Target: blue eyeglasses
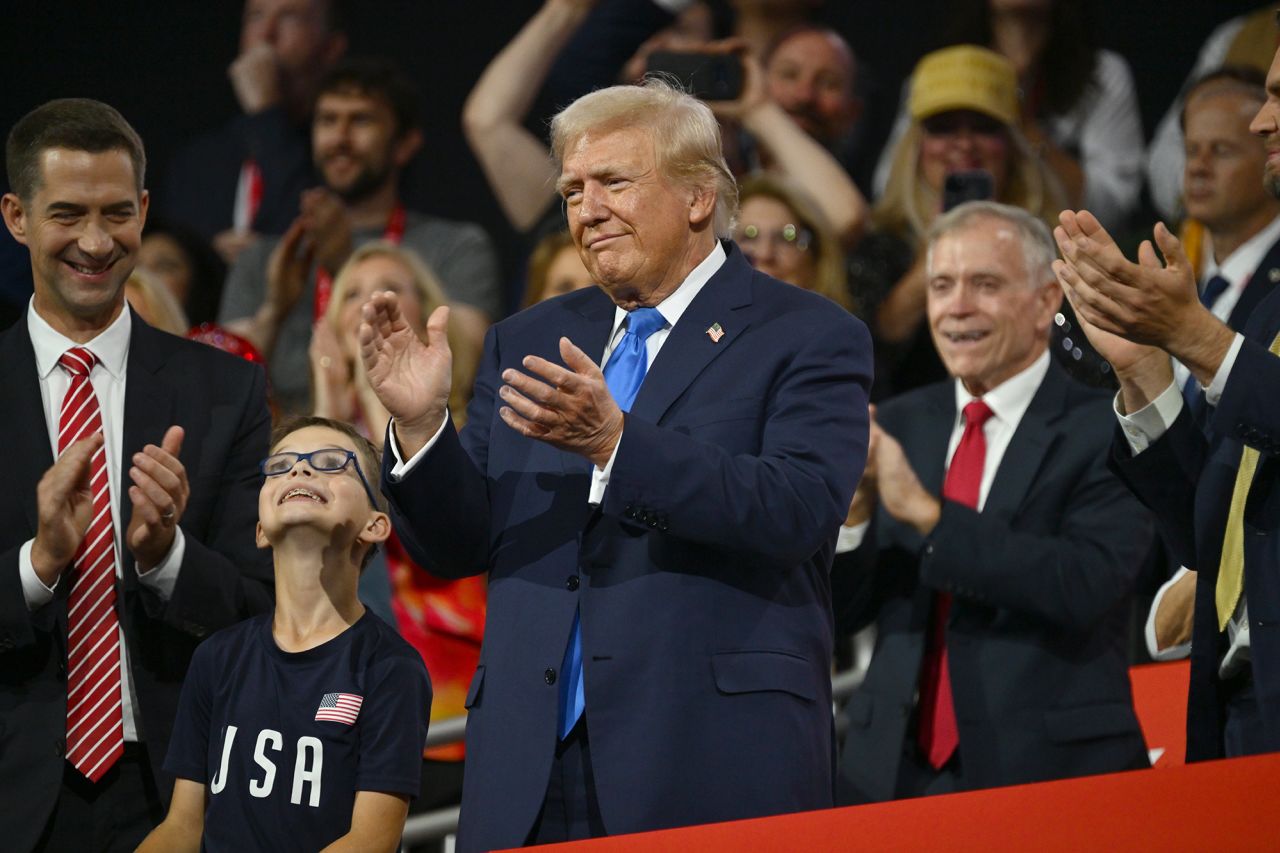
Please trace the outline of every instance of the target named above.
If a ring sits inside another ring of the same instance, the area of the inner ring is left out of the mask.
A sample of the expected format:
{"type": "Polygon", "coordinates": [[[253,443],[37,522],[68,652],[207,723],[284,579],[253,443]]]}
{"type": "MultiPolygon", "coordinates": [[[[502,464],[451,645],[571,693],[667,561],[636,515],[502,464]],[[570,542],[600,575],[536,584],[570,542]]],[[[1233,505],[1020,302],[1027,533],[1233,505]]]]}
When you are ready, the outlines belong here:
{"type": "Polygon", "coordinates": [[[298,462],[305,460],[314,471],[329,473],[344,470],[349,463],[354,466],[355,471],[365,490],[372,508],[377,510],[378,506],[373,492],[359,464],[356,454],[352,451],[339,448],[325,448],[305,453],[287,451],[273,454],[260,461],[259,467],[261,472],[268,477],[284,475],[292,471],[298,462]]]}

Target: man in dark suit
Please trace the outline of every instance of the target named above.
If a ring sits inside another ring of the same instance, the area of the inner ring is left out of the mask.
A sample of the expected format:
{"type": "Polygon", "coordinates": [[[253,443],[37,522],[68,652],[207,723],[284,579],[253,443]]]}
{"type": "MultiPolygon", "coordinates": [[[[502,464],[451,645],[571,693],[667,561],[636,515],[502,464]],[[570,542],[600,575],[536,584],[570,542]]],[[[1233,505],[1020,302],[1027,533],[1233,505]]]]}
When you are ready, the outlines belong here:
{"type": "Polygon", "coordinates": [[[658,81],[597,91],[574,102],[553,123],[553,144],[570,231],[598,286],[550,300],[500,323],[490,333],[466,427],[459,436],[445,417],[448,392],[447,308],[431,316],[426,346],[408,332],[390,294],[378,294],[366,305],[361,347],[372,384],[393,416],[383,477],[399,532],[416,561],[446,576],[489,572],[489,611],[479,669],[471,687],[460,846],[479,850],[831,806],[833,761],[829,674],[832,645],[828,570],[836,533],[865,458],[870,351],[866,328],[828,301],[753,271],[726,236],[736,207],[736,188],[720,152],[718,127],[706,106],[658,81]]]}
{"type": "MultiPolygon", "coordinates": [[[[1200,299],[1216,317],[1238,332],[1244,329],[1253,309],[1280,283],[1280,200],[1269,193],[1263,181],[1265,142],[1249,132],[1249,124],[1266,98],[1262,72],[1250,67],[1227,67],[1211,73],[1190,87],[1181,116],[1186,149],[1184,192],[1187,214],[1204,227],[1207,248],[1200,277],[1200,299]]],[[[1156,594],[1145,629],[1147,649],[1157,661],[1188,656],[1196,576],[1193,569],[1181,568],[1156,594]]],[[[1205,426],[1209,414],[1202,389],[1184,366],[1174,364],[1175,379],[1197,423],[1205,426]]]]}
{"type": "Polygon", "coordinates": [[[241,112],[217,129],[195,139],[172,160],[157,200],[157,212],[188,227],[213,244],[228,264],[261,235],[283,234],[297,215],[300,194],[315,183],[309,148],[309,119],[320,78],[345,54],[348,42],[343,26],[340,0],[244,0],[239,53],[226,70],[241,112]]]}
{"type": "MultiPolygon", "coordinates": [[[[1198,300],[1194,274],[1177,238],[1160,222],[1153,233],[1164,262],[1148,241],[1139,246],[1138,263],[1129,262],[1091,213],[1064,211],[1055,234],[1064,257],[1054,268],[1095,348],[1114,366],[1121,387],[1114,406],[1122,427],[1113,443],[1112,464],[1135,493],[1156,513],[1162,535],[1174,559],[1197,570],[1188,712],[1188,761],[1280,750],[1280,500],[1275,456],[1280,450],[1280,407],[1275,389],[1280,386],[1280,296],[1274,291],[1255,308],[1242,334],[1233,331],[1198,300]],[[1203,429],[1192,419],[1173,376],[1170,356],[1189,368],[1212,411],[1203,429]]],[[[1266,144],[1265,186],[1280,198],[1280,50],[1267,77],[1267,98],[1249,126],[1266,144]]]]}
{"type": "Polygon", "coordinates": [[[0,383],[0,439],[6,448],[8,485],[0,499],[0,784],[6,808],[0,811],[0,838],[12,850],[132,850],[161,817],[173,781],[160,772],[186,667],[197,641],[213,630],[270,607],[270,562],[253,546],[259,459],[266,450],[269,422],[262,369],[215,350],[152,330],[126,310],[123,286],[136,261],[149,198],[143,186],[145,158],[139,137],[117,111],[97,101],[70,99],[44,104],[18,122],[7,139],[6,164],[14,190],[0,201],[8,231],[31,253],[34,295],[24,318],[0,336],[4,381],[0,383]]]}
{"type": "Polygon", "coordinates": [[[878,640],[866,678],[848,705],[849,726],[841,762],[841,802],[859,803],[1145,767],[1148,763],[1131,696],[1127,670],[1128,607],[1134,581],[1152,540],[1149,518],[1104,464],[1109,435],[1106,395],[1074,382],[1049,358],[1049,332],[1062,298],[1049,265],[1055,253],[1047,227],[1019,208],[972,201],[939,218],[929,237],[927,312],[934,343],[953,380],[925,387],[880,406],[873,426],[868,467],[851,510],[847,545],[859,545],[833,567],[833,592],[840,628],[852,631],[875,620],[878,640]]]}

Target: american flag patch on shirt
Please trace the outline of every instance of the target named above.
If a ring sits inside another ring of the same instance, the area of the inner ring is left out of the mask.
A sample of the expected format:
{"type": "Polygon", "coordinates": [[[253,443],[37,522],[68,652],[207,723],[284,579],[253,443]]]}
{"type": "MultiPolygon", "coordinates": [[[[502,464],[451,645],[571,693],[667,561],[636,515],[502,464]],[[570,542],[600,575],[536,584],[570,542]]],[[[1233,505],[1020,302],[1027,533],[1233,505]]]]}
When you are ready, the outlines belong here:
{"type": "Polygon", "coordinates": [[[323,696],[315,716],[315,721],[334,721],[351,725],[355,723],[363,700],[362,696],[346,693],[328,693],[323,696]]]}

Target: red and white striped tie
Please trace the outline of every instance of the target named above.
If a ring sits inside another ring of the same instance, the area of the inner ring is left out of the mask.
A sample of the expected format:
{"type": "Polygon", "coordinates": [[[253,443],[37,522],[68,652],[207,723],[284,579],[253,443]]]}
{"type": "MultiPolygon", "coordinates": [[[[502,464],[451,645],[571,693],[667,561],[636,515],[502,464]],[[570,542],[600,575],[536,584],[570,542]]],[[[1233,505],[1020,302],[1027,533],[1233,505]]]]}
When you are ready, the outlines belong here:
{"type": "MultiPolygon", "coordinates": [[[[66,759],[89,780],[97,782],[123,754],[119,628],[116,610],[116,576],[114,534],[104,446],[91,459],[91,483],[93,516],[73,563],[76,572],[69,598],[68,625],[67,728],[66,759]]],[[[71,378],[70,387],[64,399],[59,420],[58,451],[60,455],[77,440],[103,430],[99,403],[89,376],[99,359],[86,348],[76,347],[65,352],[58,362],[71,378]]]]}

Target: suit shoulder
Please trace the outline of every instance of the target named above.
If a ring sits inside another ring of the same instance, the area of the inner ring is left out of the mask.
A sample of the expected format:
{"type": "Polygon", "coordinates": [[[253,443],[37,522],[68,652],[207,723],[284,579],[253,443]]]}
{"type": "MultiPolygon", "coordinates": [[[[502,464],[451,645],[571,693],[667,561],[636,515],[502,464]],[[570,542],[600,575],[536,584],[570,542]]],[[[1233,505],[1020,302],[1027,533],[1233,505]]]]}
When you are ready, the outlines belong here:
{"type": "Polygon", "coordinates": [[[877,420],[887,427],[909,417],[917,416],[924,409],[935,409],[948,400],[954,398],[954,379],[945,379],[901,393],[877,405],[877,420]]]}
{"type": "Polygon", "coordinates": [[[534,329],[545,331],[549,324],[555,323],[567,313],[599,312],[612,317],[613,302],[598,286],[591,285],[538,302],[499,321],[492,326],[495,332],[503,335],[518,334],[534,329]]]}
{"type": "Polygon", "coordinates": [[[1087,422],[1097,419],[1108,432],[1114,427],[1113,404],[1115,391],[1087,385],[1069,376],[1064,376],[1066,388],[1064,394],[1066,414],[1068,418],[1082,422],[1087,422]]]}

